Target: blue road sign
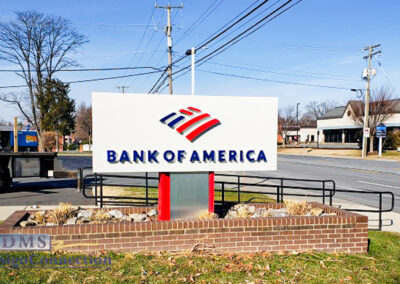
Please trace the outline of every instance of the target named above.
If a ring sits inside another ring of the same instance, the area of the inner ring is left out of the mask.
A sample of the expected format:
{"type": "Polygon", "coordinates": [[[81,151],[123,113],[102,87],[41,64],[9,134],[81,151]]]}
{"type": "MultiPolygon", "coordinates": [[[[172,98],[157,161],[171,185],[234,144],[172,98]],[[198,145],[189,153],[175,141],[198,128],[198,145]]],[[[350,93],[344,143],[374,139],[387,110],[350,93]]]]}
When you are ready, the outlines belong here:
{"type": "Polygon", "coordinates": [[[386,127],[384,123],[379,123],[376,128],[376,137],[380,137],[385,138],[386,136],[386,127]]]}

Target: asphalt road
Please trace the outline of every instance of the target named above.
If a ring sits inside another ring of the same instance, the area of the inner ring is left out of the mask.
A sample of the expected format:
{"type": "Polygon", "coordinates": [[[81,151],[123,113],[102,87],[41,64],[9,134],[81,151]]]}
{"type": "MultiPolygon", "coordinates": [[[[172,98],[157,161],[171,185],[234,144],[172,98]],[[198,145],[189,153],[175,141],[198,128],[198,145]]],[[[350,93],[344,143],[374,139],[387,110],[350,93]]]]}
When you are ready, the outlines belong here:
{"type": "MultiPolygon", "coordinates": [[[[400,163],[395,161],[381,160],[377,161],[367,160],[324,157],[289,155],[278,155],[278,170],[273,172],[264,172],[263,175],[278,177],[310,179],[331,179],[335,181],[337,189],[344,189],[364,191],[390,191],[394,193],[395,197],[395,211],[400,213],[400,163]]],[[[337,193],[334,199],[341,199],[375,207],[378,205],[378,196],[371,194],[363,194],[337,193]]],[[[383,196],[384,208],[390,207],[390,198],[383,196]]],[[[261,175],[258,171],[249,174],[261,175]]]]}
{"type": "MultiPolygon", "coordinates": [[[[395,211],[400,212],[399,199],[400,201],[400,163],[389,161],[376,161],[356,159],[350,159],[323,157],[288,155],[278,155],[278,170],[267,172],[246,172],[245,174],[261,176],[293,178],[310,179],[331,179],[335,181],[338,189],[343,189],[373,191],[392,191],[395,195],[395,211]]],[[[0,206],[25,205],[55,205],[61,202],[70,202],[73,204],[81,205],[92,204],[92,201],[84,198],[81,193],[76,191],[76,181],[71,179],[51,179],[26,178],[24,179],[16,179],[13,185],[13,192],[0,193],[0,206]]],[[[336,193],[334,201],[342,199],[362,204],[377,207],[377,196],[365,194],[336,193]]],[[[60,157],[64,169],[70,170],[74,170],[80,167],[87,167],[91,165],[91,157],[65,157],[60,157]]],[[[390,200],[384,196],[383,200],[385,208],[390,206],[390,200]]],[[[299,183],[287,183],[291,185],[311,186],[309,183],[299,183]]],[[[274,184],[274,181],[266,181],[270,184],[274,184]]]]}
{"type": "MultiPolygon", "coordinates": [[[[61,202],[67,202],[76,205],[92,205],[93,201],[83,197],[82,193],[77,191],[77,184],[76,179],[65,179],[43,178],[17,178],[13,180],[12,190],[5,193],[0,193],[0,206],[17,206],[40,205],[57,205],[61,202]]],[[[63,156],[58,158],[62,163],[62,167],[66,170],[75,170],[80,167],[86,167],[91,166],[92,157],[78,156],[63,156]]]]}

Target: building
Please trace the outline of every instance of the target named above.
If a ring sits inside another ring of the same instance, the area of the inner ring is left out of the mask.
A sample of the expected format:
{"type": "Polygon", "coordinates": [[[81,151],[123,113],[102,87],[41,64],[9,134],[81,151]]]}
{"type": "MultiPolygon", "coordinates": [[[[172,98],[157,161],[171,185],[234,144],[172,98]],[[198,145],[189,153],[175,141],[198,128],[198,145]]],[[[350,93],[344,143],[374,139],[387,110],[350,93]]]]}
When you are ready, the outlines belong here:
{"type": "Polygon", "coordinates": [[[285,143],[288,144],[297,141],[297,134],[299,137],[299,142],[302,143],[316,143],[318,138],[318,134],[317,127],[315,126],[300,126],[297,133],[297,129],[298,128],[294,127],[287,128],[285,134],[286,138],[285,143]]]}
{"type": "MultiPolygon", "coordinates": [[[[320,143],[357,143],[362,135],[362,127],[353,120],[352,116],[356,107],[360,107],[361,101],[349,101],[346,106],[337,107],[329,111],[317,119],[317,129],[320,133],[320,143]]],[[[394,113],[384,122],[387,128],[387,131],[400,130],[400,99],[393,100],[395,104],[394,113]]]]}

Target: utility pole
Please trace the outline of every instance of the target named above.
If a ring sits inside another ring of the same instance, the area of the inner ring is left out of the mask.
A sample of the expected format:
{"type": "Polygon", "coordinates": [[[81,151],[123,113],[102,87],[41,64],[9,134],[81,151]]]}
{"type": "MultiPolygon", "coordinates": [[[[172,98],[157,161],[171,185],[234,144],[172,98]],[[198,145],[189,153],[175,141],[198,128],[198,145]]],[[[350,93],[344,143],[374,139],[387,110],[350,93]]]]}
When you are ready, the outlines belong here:
{"type": "Polygon", "coordinates": [[[17,117],[14,117],[14,127],[13,131],[14,143],[14,151],[15,153],[18,152],[18,124],[17,117]]]}
{"type": "Polygon", "coordinates": [[[125,93],[125,89],[128,89],[130,87],[128,86],[118,86],[118,89],[122,90],[122,93],[125,93]]]}
{"type": "MultiPolygon", "coordinates": [[[[371,60],[373,56],[381,52],[380,50],[375,52],[374,53],[374,49],[380,46],[380,44],[376,44],[378,45],[373,45],[366,47],[363,49],[364,51],[368,50],[368,55],[364,56],[363,59],[368,59],[368,66],[366,80],[366,92],[365,99],[364,120],[363,131],[362,152],[362,157],[366,157],[367,155],[367,138],[369,138],[365,135],[365,131],[369,126],[369,112],[370,90],[370,83],[372,70],[371,69],[371,60]]],[[[374,137],[370,137],[371,140],[374,137]]]]}
{"type": "Polygon", "coordinates": [[[171,95],[173,94],[172,81],[172,39],[171,34],[172,30],[171,17],[171,9],[179,9],[183,8],[183,5],[177,6],[170,6],[169,4],[166,6],[158,6],[156,3],[155,8],[167,9],[167,20],[166,33],[167,37],[168,55],[168,66],[169,86],[169,94],[171,95]]]}
{"type": "Polygon", "coordinates": [[[296,108],[296,124],[297,124],[296,126],[297,132],[296,136],[297,140],[297,145],[299,145],[299,139],[300,141],[299,136],[299,113],[298,108],[300,104],[301,103],[297,103],[296,108]]]}

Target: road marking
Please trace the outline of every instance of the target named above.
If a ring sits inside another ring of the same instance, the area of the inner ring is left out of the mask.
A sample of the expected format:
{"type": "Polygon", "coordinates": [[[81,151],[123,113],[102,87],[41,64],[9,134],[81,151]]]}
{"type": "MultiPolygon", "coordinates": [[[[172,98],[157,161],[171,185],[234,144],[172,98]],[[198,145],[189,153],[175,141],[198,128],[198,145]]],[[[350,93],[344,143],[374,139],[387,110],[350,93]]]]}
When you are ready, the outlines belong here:
{"type": "Polygon", "coordinates": [[[358,181],[358,182],[367,184],[380,186],[385,187],[391,188],[400,189],[400,187],[388,185],[376,183],[364,181],[358,181]]]}

